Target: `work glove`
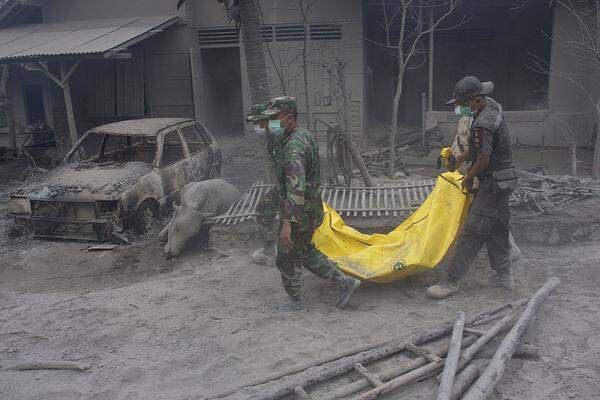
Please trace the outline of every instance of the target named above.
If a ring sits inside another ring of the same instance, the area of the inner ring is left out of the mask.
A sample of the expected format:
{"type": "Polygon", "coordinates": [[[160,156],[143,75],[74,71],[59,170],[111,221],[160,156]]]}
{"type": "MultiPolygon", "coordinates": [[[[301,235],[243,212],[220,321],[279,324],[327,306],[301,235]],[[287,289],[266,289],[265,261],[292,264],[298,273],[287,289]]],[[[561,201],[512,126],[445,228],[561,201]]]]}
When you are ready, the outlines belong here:
{"type": "Polygon", "coordinates": [[[456,170],[456,158],[453,153],[451,148],[446,147],[441,150],[440,155],[437,160],[437,168],[440,169],[443,165],[448,171],[453,172],[456,170]]]}

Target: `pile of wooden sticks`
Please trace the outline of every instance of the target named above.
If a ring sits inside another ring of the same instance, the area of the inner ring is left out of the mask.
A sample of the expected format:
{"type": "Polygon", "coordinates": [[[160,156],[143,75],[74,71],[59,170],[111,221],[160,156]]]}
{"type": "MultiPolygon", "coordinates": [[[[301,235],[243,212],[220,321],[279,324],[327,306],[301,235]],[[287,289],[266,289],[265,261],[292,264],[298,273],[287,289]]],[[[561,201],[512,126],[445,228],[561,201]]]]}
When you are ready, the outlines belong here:
{"type": "Polygon", "coordinates": [[[560,210],[574,202],[592,197],[596,197],[600,195],[600,188],[595,187],[588,182],[583,182],[577,178],[573,177],[564,177],[560,179],[530,172],[523,170],[519,170],[519,188],[511,195],[510,202],[512,206],[526,208],[535,213],[541,214],[545,214],[560,210]]]}
{"type": "Polygon", "coordinates": [[[250,400],[273,400],[287,398],[291,395],[299,399],[328,400],[340,399],[369,400],[400,389],[411,383],[437,377],[440,381],[438,399],[455,399],[478,400],[487,398],[501,378],[510,360],[516,352],[521,351],[522,340],[544,301],[559,285],[558,278],[552,278],[529,299],[519,300],[469,318],[459,311],[456,321],[451,321],[415,334],[374,345],[348,351],[343,354],[327,358],[267,377],[243,384],[235,388],[203,398],[207,400],[222,399],[235,395],[236,399],[242,398],[250,400]],[[368,364],[392,357],[402,352],[409,352],[418,356],[410,361],[376,373],[368,370],[368,364]],[[474,359],[489,342],[500,337],[502,333],[507,333],[487,365],[478,362],[474,359]],[[336,379],[341,382],[325,393],[319,393],[313,385],[327,381],[337,384],[336,379]],[[451,335],[450,341],[434,349],[427,349],[421,346],[451,335]],[[358,375],[359,379],[349,383],[339,378],[350,374],[358,375]]]}

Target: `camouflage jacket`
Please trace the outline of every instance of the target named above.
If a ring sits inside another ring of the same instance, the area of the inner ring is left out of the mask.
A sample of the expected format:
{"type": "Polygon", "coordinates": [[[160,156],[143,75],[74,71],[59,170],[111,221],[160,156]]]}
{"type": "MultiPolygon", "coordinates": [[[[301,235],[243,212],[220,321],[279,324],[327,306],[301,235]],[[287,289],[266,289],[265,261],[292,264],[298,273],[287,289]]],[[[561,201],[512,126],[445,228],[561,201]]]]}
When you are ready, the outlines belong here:
{"type": "Polygon", "coordinates": [[[274,163],[276,164],[277,186],[281,201],[280,206],[280,214],[283,220],[287,220],[299,224],[300,229],[311,229],[321,224],[323,216],[323,209],[322,200],[319,192],[320,188],[320,168],[318,148],[317,142],[309,132],[303,129],[298,129],[284,138],[279,149],[279,157],[277,157],[278,152],[274,151],[274,163]]]}

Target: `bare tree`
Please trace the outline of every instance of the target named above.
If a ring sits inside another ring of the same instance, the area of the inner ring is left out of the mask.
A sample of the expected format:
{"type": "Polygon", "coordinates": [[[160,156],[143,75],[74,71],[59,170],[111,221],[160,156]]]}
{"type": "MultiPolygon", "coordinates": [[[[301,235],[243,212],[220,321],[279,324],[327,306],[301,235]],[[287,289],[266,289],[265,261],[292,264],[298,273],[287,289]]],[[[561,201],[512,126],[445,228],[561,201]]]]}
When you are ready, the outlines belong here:
{"type": "Polygon", "coordinates": [[[13,115],[13,108],[10,96],[8,94],[8,83],[10,79],[11,68],[11,64],[5,64],[0,67],[0,112],[3,112],[7,127],[9,136],[9,147],[13,149],[17,149],[15,123],[13,115]]]}
{"type": "MultiPolygon", "coordinates": [[[[549,4],[564,9],[575,21],[578,29],[572,31],[575,37],[566,39],[559,39],[548,36],[561,50],[571,57],[573,64],[586,72],[575,73],[558,70],[548,61],[534,54],[529,53],[533,60],[529,67],[536,72],[550,76],[551,75],[558,76],[568,81],[577,87],[584,95],[594,110],[595,116],[595,147],[593,159],[592,174],[594,178],[600,178],[600,95],[589,90],[590,82],[590,71],[600,72],[600,0],[577,1],[573,0],[551,0],[549,4]]],[[[573,144],[571,140],[571,149],[573,144]]]]}
{"type": "Polygon", "coordinates": [[[386,48],[395,59],[398,69],[398,75],[396,81],[396,86],[392,102],[392,131],[390,135],[390,154],[389,173],[393,176],[395,168],[395,146],[398,123],[399,104],[403,92],[405,72],[409,69],[414,57],[417,53],[418,48],[423,45],[423,38],[431,32],[454,29],[465,23],[469,19],[464,15],[460,21],[452,26],[443,28],[440,24],[453,15],[463,0],[399,0],[388,6],[385,0],[382,0],[382,5],[384,17],[384,26],[386,37],[385,43],[373,42],[374,44],[386,48]],[[391,37],[395,33],[397,37],[391,37]]]}
{"type": "Polygon", "coordinates": [[[301,55],[302,57],[302,67],[304,80],[305,98],[307,117],[307,126],[311,126],[313,120],[312,111],[310,104],[310,98],[308,76],[307,54],[310,32],[310,25],[308,19],[312,7],[316,2],[318,0],[298,0],[298,6],[302,19],[304,29],[303,46],[301,55]]]}

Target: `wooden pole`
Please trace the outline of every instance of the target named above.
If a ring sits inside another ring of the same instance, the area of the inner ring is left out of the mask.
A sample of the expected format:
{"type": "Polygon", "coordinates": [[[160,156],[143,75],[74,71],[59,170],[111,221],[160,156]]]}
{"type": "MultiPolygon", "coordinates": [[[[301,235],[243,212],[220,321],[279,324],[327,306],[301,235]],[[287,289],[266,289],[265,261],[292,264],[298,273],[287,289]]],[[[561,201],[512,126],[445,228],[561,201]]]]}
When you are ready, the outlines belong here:
{"type": "Polygon", "coordinates": [[[473,363],[466,367],[455,379],[450,400],[459,400],[464,393],[468,388],[479,376],[482,370],[482,368],[479,363],[473,363]]]}
{"type": "MultiPolygon", "coordinates": [[[[407,343],[419,345],[429,342],[449,334],[453,327],[453,322],[447,322],[428,329],[422,329],[417,332],[410,335],[399,338],[387,344],[347,357],[319,366],[319,368],[305,371],[301,374],[288,380],[282,384],[267,388],[263,391],[251,397],[252,400],[274,400],[289,394],[298,386],[305,388],[317,383],[345,373],[353,369],[356,363],[366,364],[397,353],[404,350],[407,343]]],[[[505,305],[501,308],[497,308],[467,319],[465,323],[469,326],[483,318],[488,317],[494,314],[500,309],[504,309],[505,305]]],[[[205,399],[211,399],[220,398],[226,396],[210,396],[205,399]]],[[[515,302],[513,306],[517,306],[522,302],[515,302]]],[[[256,385],[246,385],[246,387],[256,385]]]]}
{"type": "MultiPolygon", "coordinates": [[[[419,357],[406,363],[386,370],[376,374],[377,378],[382,381],[386,381],[405,374],[423,366],[427,365],[430,361],[423,357],[419,357]]],[[[374,386],[366,379],[361,379],[340,387],[329,393],[323,395],[319,397],[319,400],[336,400],[353,394],[365,389],[374,386]]],[[[449,344],[444,345],[431,351],[431,354],[440,357],[445,357],[448,352],[449,344]]],[[[464,348],[474,343],[477,337],[475,336],[470,336],[461,341],[464,348]]]]}
{"type": "MultiPolygon", "coordinates": [[[[515,309],[508,313],[499,321],[494,325],[471,346],[461,354],[457,370],[458,371],[462,370],[487,343],[499,334],[508,323],[515,318],[516,312],[519,310],[515,309]]],[[[526,300],[522,300],[518,302],[520,307],[526,303],[526,300]]]]}
{"type": "MultiPolygon", "coordinates": [[[[434,61],[434,31],[432,28],[429,34],[429,47],[428,84],[428,110],[433,112],[433,91],[434,61]]],[[[430,7],[429,14],[429,25],[431,29],[434,25],[434,11],[433,7],[430,7]]]]}
{"type": "MultiPolygon", "coordinates": [[[[420,368],[393,379],[380,386],[353,398],[353,400],[371,400],[397,389],[402,386],[415,381],[441,368],[444,364],[443,359],[442,361],[432,362],[420,368]]],[[[514,310],[510,312],[494,325],[487,334],[479,338],[475,343],[465,350],[461,359],[463,366],[490,340],[502,330],[514,317],[514,310]]]]}
{"type": "Polygon", "coordinates": [[[70,86],[69,79],[70,75],[68,75],[66,68],[65,62],[61,60],[60,65],[60,70],[62,79],[62,86],[69,130],[69,135],[72,147],[77,141],[78,137],[76,123],[73,106],[70,86]]]}
{"type": "Polygon", "coordinates": [[[437,400],[449,400],[451,396],[453,386],[460,353],[463,334],[465,315],[462,311],[457,314],[457,319],[455,323],[451,339],[443,373],[438,393],[437,400]]]}
{"type": "Polygon", "coordinates": [[[421,124],[422,122],[421,131],[421,143],[423,148],[427,147],[426,126],[426,106],[427,108],[426,99],[426,94],[427,93],[423,92],[421,97],[422,97],[421,101],[422,107],[421,109],[422,113],[422,117],[421,124]]]}
{"type": "Polygon", "coordinates": [[[544,301],[556,290],[560,282],[558,278],[554,277],[549,280],[539,289],[531,299],[527,307],[511,330],[502,341],[496,353],[483,373],[465,396],[463,400],[484,400],[489,396],[502,377],[507,365],[520,343],[544,301]]]}

